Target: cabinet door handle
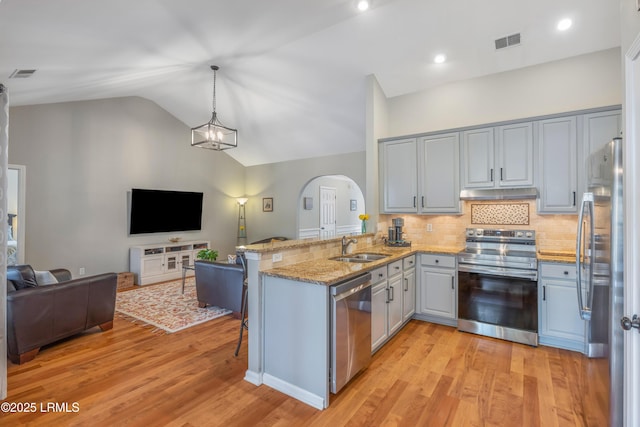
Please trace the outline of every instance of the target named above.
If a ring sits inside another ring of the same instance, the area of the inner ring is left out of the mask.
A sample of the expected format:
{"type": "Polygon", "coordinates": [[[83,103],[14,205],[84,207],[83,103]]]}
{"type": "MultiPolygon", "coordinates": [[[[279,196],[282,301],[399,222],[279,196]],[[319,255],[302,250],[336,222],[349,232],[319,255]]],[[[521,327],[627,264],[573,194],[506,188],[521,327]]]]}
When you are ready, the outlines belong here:
{"type": "Polygon", "coordinates": [[[407,292],[408,290],[408,278],[405,278],[405,286],[404,291],[407,292]]]}
{"type": "Polygon", "coordinates": [[[573,206],[576,206],[576,191],[573,191],[573,206]]]}
{"type": "Polygon", "coordinates": [[[546,301],[546,286],[543,286],[543,301],[546,301]]]}
{"type": "Polygon", "coordinates": [[[417,196],[414,196],[413,199],[413,207],[416,208],[417,206],[416,207],[417,196]]]}
{"type": "Polygon", "coordinates": [[[492,167],[490,170],[490,181],[493,182],[494,180],[494,170],[492,167]]]}
{"type": "Polygon", "coordinates": [[[394,301],[394,288],[393,286],[389,286],[390,292],[390,301],[394,301]]]}
{"type": "Polygon", "coordinates": [[[454,281],[455,279],[453,275],[451,278],[451,286],[452,290],[455,290],[455,286],[454,281]]]}
{"type": "Polygon", "coordinates": [[[424,202],[424,196],[421,196],[421,207],[423,208],[425,207],[424,202]]]}
{"type": "Polygon", "coordinates": [[[501,166],[500,171],[500,179],[502,182],[503,178],[503,169],[501,166]]]}
{"type": "Polygon", "coordinates": [[[387,297],[386,302],[387,304],[391,301],[390,296],[390,290],[387,286],[386,291],[387,297]]]}

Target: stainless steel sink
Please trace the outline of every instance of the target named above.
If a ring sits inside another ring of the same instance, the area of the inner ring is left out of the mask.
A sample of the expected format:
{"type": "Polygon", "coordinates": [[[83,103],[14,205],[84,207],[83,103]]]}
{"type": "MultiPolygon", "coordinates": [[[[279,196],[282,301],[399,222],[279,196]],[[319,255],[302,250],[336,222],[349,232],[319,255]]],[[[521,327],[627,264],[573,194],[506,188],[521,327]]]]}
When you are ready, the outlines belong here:
{"type": "Polygon", "coordinates": [[[338,256],[340,257],[334,257],[329,259],[331,260],[344,262],[357,263],[366,263],[374,261],[370,259],[355,258],[357,257],[347,256],[338,256]]]}
{"type": "Polygon", "coordinates": [[[383,259],[388,257],[389,255],[382,254],[376,253],[356,253],[358,254],[353,254],[349,255],[349,257],[361,259],[365,260],[369,260],[373,261],[383,259]]]}
{"type": "Polygon", "coordinates": [[[357,254],[351,254],[330,258],[332,260],[345,262],[358,263],[366,263],[382,259],[388,257],[388,255],[373,253],[359,253],[357,254]]]}

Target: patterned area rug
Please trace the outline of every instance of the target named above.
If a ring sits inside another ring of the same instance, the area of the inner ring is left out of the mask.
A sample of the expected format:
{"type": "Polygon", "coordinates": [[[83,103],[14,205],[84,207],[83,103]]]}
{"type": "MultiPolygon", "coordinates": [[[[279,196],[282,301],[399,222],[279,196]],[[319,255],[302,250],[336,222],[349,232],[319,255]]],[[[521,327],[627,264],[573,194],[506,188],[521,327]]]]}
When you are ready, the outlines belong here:
{"type": "Polygon", "coordinates": [[[195,278],[186,278],[184,295],[181,291],[181,279],[163,284],[140,287],[130,291],[118,292],[116,298],[116,311],[145,323],[161,329],[169,333],[173,333],[187,328],[231,313],[232,311],[216,307],[198,308],[195,285],[195,278]]]}

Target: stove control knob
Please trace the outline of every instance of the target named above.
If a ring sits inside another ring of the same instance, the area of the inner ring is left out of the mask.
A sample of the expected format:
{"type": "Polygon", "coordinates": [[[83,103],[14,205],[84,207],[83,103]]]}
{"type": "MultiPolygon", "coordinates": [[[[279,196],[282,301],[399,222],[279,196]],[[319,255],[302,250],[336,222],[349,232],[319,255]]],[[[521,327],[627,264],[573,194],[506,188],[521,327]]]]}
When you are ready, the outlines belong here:
{"type": "Polygon", "coordinates": [[[526,235],[527,238],[531,238],[533,235],[533,233],[531,232],[527,232],[526,235]]]}
{"type": "Polygon", "coordinates": [[[482,236],[483,233],[482,230],[477,230],[476,233],[477,236],[482,236]]]}
{"type": "Polygon", "coordinates": [[[475,232],[475,231],[471,229],[467,231],[467,235],[470,236],[474,236],[475,232]]]}
{"type": "Polygon", "coordinates": [[[522,231],[518,231],[517,233],[516,231],[516,237],[521,237],[523,236],[523,232],[522,231]]]}

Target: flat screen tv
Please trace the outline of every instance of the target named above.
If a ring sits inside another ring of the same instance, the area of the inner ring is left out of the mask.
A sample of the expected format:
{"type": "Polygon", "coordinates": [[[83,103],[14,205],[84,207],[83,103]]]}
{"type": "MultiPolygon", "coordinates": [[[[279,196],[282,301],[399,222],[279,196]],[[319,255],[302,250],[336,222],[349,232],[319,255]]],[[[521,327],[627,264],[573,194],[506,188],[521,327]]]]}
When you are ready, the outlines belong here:
{"type": "Polygon", "coordinates": [[[131,193],[130,214],[130,234],[138,234],[185,231],[201,230],[201,224],[203,200],[203,193],[197,192],[171,191],[146,189],[132,189],[131,193]]]}

